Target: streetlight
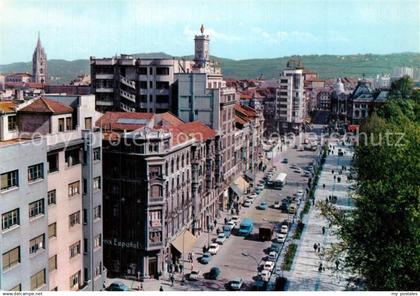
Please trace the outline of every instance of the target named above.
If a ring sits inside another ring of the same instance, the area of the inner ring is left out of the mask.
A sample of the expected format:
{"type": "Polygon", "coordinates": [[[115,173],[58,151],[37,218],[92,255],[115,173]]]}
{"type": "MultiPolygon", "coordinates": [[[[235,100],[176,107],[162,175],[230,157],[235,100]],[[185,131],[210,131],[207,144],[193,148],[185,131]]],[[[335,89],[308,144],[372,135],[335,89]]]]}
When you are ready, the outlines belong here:
{"type": "Polygon", "coordinates": [[[257,271],[259,267],[259,261],[253,256],[246,252],[242,252],[241,254],[246,257],[250,257],[251,258],[256,262],[257,266],[257,271]]]}

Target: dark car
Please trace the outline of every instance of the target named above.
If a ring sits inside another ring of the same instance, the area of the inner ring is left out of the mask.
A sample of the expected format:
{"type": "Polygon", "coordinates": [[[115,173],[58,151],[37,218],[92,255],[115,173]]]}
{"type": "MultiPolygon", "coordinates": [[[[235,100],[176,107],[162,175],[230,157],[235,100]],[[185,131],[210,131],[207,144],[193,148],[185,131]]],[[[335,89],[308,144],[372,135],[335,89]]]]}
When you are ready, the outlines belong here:
{"type": "Polygon", "coordinates": [[[214,268],[211,268],[209,272],[206,277],[208,278],[206,279],[216,280],[220,277],[221,273],[221,272],[220,268],[216,267],[212,267],[214,268]]]}
{"type": "Polygon", "coordinates": [[[283,163],[287,164],[288,163],[288,159],[286,158],[284,158],[283,161],[283,163]]]}
{"type": "Polygon", "coordinates": [[[200,260],[201,263],[204,264],[208,264],[211,258],[211,254],[207,252],[203,254],[200,260]]]}
{"type": "Polygon", "coordinates": [[[105,289],[108,291],[129,291],[129,289],[124,283],[118,282],[113,282],[105,289]]]}

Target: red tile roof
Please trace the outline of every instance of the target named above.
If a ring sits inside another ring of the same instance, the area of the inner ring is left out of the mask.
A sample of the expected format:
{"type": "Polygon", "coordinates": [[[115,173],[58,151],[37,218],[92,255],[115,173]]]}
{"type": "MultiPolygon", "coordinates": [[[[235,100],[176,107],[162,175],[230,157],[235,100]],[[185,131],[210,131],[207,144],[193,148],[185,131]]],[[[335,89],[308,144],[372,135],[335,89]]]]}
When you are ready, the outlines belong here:
{"type": "Polygon", "coordinates": [[[254,109],[247,106],[243,106],[239,104],[235,104],[235,106],[234,107],[236,112],[242,114],[243,116],[252,117],[257,117],[257,115],[254,109]]]}
{"type": "Polygon", "coordinates": [[[155,117],[155,125],[162,126],[166,126],[170,125],[174,126],[176,125],[183,124],[184,122],[170,112],[166,112],[164,113],[159,113],[154,115],[155,117]]]}
{"type": "Polygon", "coordinates": [[[44,113],[56,115],[57,114],[66,114],[71,113],[73,112],[73,108],[69,106],[53,100],[45,98],[39,98],[27,106],[19,110],[20,113],[44,113]]]}
{"type": "Polygon", "coordinates": [[[215,131],[207,126],[201,122],[197,121],[193,121],[193,122],[184,123],[177,126],[177,128],[183,132],[191,137],[194,137],[196,140],[201,141],[207,141],[207,140],[215,137],[216,135],[215,131]]]}
{"type": "Polygon", "coordinates": [[[107,130],[120,131],[133,131],[140,128],[148,125],[152,119],[154,115],[153,113],[128,112],[127,112],[106,112],[102,117],[97,120],[96,126],[107,130]]]}
{"type": "Polygon", "coordinates": [[[16,110],[17,104],[15,102],[11,101],[0,101],[0,113],[4,112],[5,113],[12,113],[16,112],[16,110]]]}
{"type": "Polygon", "coordinates": [[[236,115],[234,115],[234,119],[236,123],[243,125],[244,125],[248,122],[247,121],[236,115]]]}

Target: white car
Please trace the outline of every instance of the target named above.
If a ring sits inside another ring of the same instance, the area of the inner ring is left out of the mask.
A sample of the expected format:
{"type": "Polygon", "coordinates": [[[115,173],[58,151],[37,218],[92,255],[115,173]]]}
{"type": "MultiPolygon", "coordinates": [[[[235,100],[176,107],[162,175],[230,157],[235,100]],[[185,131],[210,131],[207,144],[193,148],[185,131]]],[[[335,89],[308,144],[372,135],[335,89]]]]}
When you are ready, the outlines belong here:
{"type": "Polygon", "coordinates": [[[212,243],[209,248],[208,252],[212,255],[216,255],[219,249],[220,249],[220,245],[217,243],[212,243]]]}
{"type": "Polygon", "coordinates": [[[231,230],[235,227],[236,223],[234,221],[230,221],[225,225],[229,226],[230,230],[231,230]]]}
{"type": "Polygon", "coordinates": [[[305,192],[301,189],[299,189],[296,194],[296,195],[298,198],[302,198],[304,193],[305,192]]]}
{"type": "Polygon", "coordinates": [[[288,226],[286,225],[282,225],[281,227],[281,231],[279,231],[283,234],[287,234],[288,230],[288,226]]]}
{"type": "Polygon", "coordinates": [[[286,239],[286,234],[284,233],[277,233],[276,236],[276,241],[279,243],[284,243],[286,239]]]}
{"type": "Polygon", "coordinates": [[[240,217],[235,215],[236,216],[232,216],[230,221],[234,222],[236,226],[239,222],[240,220],[240,217]]]}
{"type": "Polygon", "coordinates": [[[245,200],[243,203],[243,206],[246,207],[250,207],[252,204],[253,203],[249,200],[245,200]]]}
{"type": "Polygon", "coordinates": [[[281,207],[281,202],[279,201],[275,201],[273,207],[276,209],[280,209],[281,207]]]}
{"type": "Polygon", "coordinates": [[[272,251],[269,253],[268,260],[273,261],[275,261],[277,257],[277,253],[274,251],[272,251]]]}
{"type": "Polygon", "coordinates": [[[224,233],[219,233],[217,239],[216,238],[216,243],[220,245],[224,245],[223,244],[226,239],[226,237],[224,233]]]}
{"type": "Polygon", "coordinates": [[[274,268],[274,262],[272,261],[266,261],[264,264],[264,265],[263,269],[272,272],[274,268]]]}
{"type": "Polygon", "coordinates": [[[261,279],[266,282],[268,282],[270,278],[271,274],[272,273],[268,270],[262,270],[260,274],[261,279]]]}
{"type": "Polygon", "coordinates": [[[259,195],[254,194],[252,195],[247,196],[247,200],[249,200],[252,204],[258,196],[259,195]]]}

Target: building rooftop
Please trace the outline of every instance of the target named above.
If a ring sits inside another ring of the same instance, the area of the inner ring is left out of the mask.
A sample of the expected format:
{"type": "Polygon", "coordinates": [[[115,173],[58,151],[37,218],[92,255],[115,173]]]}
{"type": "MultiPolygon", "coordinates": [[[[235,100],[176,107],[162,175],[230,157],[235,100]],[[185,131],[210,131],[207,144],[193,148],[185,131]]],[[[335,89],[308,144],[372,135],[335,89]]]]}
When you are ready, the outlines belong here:
{"type": "Polygon", "coordinates": [[[60,103],[56,101],[45,98],[39,98],[27,106],[19,110],[20,113],[41,113],[57,115],[60,114],[66,114],[71,113],[73,112],[73,108],[67,105],[60,103]]]}
{"type": "Polygon", "coordinates": [[[126,112],[107,112],[96,122],[96,126],[107,130],[120,131],[133,131],[143,127],[148,126],[154,115],[153,113],[148,113],[126,112]]]}
{"type": "Polygon", "coordinates": [[[197,140],[207,141],[208,139],[215,138],[216,134],[214,130],[210,128],[201,122],[197,121],[192,121],[194,122],[183,123],[179,125],[175,126],[179,129],[191,137],[193,137],[197,140]]]}
{"type": "Polygon", "coordinates": [[[15,113],[16,111],[17,104],[15,102],[11,101],[0,101],[0,113],[15,113]]]}

